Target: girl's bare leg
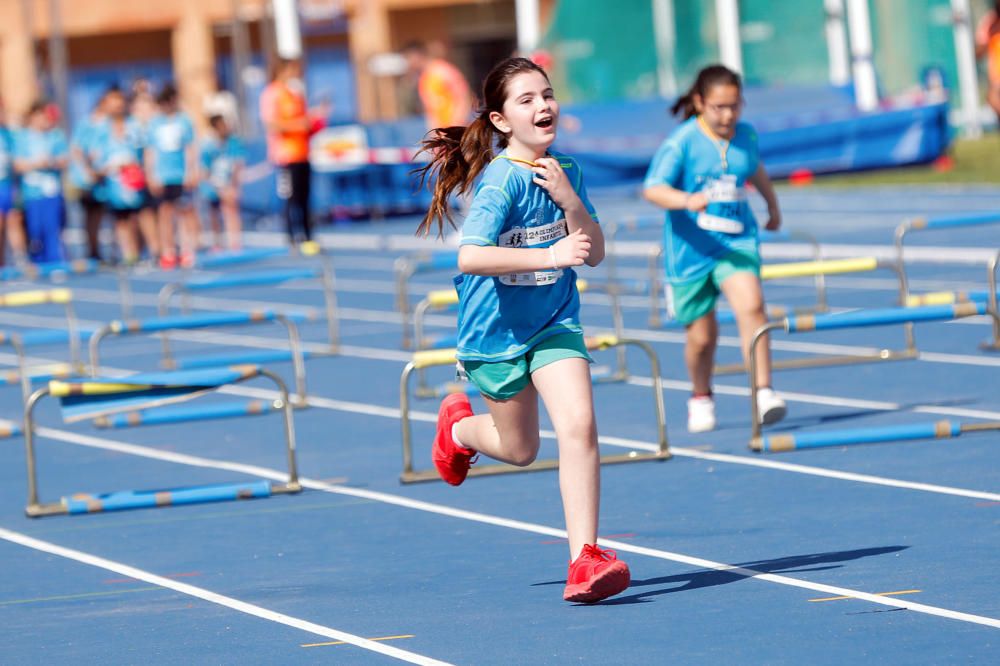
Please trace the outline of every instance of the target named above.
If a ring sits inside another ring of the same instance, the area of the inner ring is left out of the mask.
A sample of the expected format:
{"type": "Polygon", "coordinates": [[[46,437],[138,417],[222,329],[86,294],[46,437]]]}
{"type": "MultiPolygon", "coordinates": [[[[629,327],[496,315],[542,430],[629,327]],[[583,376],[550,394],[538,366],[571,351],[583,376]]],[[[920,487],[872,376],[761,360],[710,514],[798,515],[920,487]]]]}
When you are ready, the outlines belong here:
{"type": "MultiPolygon", "coordinates": [[[[751,272],[742,271],[733,274],[721,284],[721,288],[734,313],[739,331],[744,362],[748,364],[749,348],[753,334],[767,322],[765,307],[760,278],[751,272]]],[[[771,386],[771,361],[769,339],[765,336],[757,355],[757,368],[758,386],[771,386]]]]}
{"type": "Polygon", "coordinates": [[[536,458],[539,447],[538,393],[530,383],[520,393],[507,400],[496,400],[483,396],[490,413],[465,418],[458,422],[455,430],[461,445],[500,461],[519,466],[529,465],[536,458]]]}

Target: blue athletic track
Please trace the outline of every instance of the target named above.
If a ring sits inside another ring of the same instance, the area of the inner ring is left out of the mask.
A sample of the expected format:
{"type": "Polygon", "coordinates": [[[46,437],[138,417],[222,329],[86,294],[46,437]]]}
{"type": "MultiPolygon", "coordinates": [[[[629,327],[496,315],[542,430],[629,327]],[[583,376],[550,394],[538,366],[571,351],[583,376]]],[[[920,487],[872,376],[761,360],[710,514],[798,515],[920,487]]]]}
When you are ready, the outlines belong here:
{"type": "MultiPolygon", "coordinates": [[[[634,582],[626,593],[591,607],[561,601],[568,557],[555,472],[473,478],[457,489],[438,482],[402,485],[399,376],[412,352],[401,349],[393,270],[396,258],[446,245],[413,237],[412,221],[325,227],[320,234],[335,267],[341,353],[329,355],[322,288],[313,280],[199,292],[187,296],[191,314],[265,309],[297,314],[305,349],[309,408],[293,410],[303,493],[260,499],[34,519],[27,517],[24,437],[0,438],[0,661],[7,664],[261,663],[644,664],[996,663],[1000,639],[1000,432],[757,455],[750,450],[749,388],[744,374],[716,377],[719,429],[698,436],[687,433],[683,330],[647,327],[647,297],[637,291],[624,295],[625,335],[649,342],[660,357],[672,460],[604,467],[601,518],[602,544],[630,564],[634,582]]],[[[55,400],[41,400],[36,411],[39,491],[47,501],[78,492],[160,489],[282,478],[285,468],[283,422],[278,412],[110,429],[62,421],[55,400]]],[[[1000,354],[978,348],[992,334],[988,318],[917,324],[918,359],[776,372],[775,387],[789,400],[788,420],[763,431],[794,434],[951,420],[966,423],[1000,422],[1000,354]]],[[[785,227],[820,240],[825,257],[892,256],[893,229],[906,218],[996,211],[1000,188],[782,189],[785,227]]],[[[1000,248],[1000,224],[907,237],[907,272],[912,292],[986,289],[986,260],[1000,248]]],[[[629,382],[597,384],[595,392],[603,453],[647,452],[656,446],[648,362],[629,352],[629,382]]],[[[777,360],[903,347],[901,326],[773,335],[777,360]]],[[[174,332],[170,343],[176,358],[288,348],[286,330],[274,323],[174,332]]],[[[889,271],[828,276],[828,302],[834,311],[895,306],[898,285],[889,271]]],[[[116,274],[100,272],[66,278],[82,327],[91,330],[122,316],[116,274]]],[[[105,338],[101,345],[102,374],[159,370],[161,341],[155,334],[105,338]]],[[[619,275],[639,283],[647,278],[645,252],[659,232],[651,229],[619,233],[619,275]]],[[[612,320],[600,267],[580,272],[596,286],[583,295],[583,321],[588,333],[610,333],[612,320]]],[[[63,310],[53,305],[0,310],[0,331],[63,328],[63,310]]],[[[156,317],[158,290],[183,274],[148,270],[131,275],[135,319],[156,317]]],[[[597,192],[594,199],[604,222],[653,213],[632,191],[597,192]]],[[[188,403],[191,407],[275,399],[274,383],[256,379],[188,403]]],[[[415,467],[427,469],[437,401],[414,398],[415,467]]],[[[805,307],[816,297],[811,278],[767,281],[769,303],[805,307]]],[[[303,267],[308,259],[277,256],[252,264],[194,271],[191,278],[303,267]]],[[[449,287],[448,270],[414,274],[407,286],[411,309],[429,290],[449,287]]],[[[0,417],[19,426],[23,401],[17,384],[0,386],[0,417]]],[[[793,241],[766,244],[766,261],[811,259],[809,245],[793,241]]],[[[739,361],[737,330],[724,324],[717,362],[739,361]]],[[[31,363],[68,361],[65,346],[29,348],[31,363]]],[[[426,320],[431,335],[451,332],[454,314],[435,311],[426,320]]],[[[280,247],[281,236],[248,232],[247,245],[280,247]]],[[[2,292],[53,285],[42,280],[3,283],[2,292]]],[[[292,364],[285,358],[268,366],[292,385],[292,364]]],[[[454,379],[453,368],[429,369],[434,385],[454,379]]],[[[0,346],[3,370],[16,368],[14,349],[0,346]]],[[[597,371],[616,363],[611,351],[595,353],[597,371]]],[[[543,422],[543,456],[555,453],[549,425],[543,422]]]]}

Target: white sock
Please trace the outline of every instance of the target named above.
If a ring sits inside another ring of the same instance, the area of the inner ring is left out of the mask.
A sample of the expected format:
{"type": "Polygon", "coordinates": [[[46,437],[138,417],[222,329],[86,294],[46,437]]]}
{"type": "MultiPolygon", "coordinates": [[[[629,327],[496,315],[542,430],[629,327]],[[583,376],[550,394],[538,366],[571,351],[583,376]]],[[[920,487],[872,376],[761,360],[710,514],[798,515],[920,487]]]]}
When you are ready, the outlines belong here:
{"type": "Polygon", "coordinates": [[[468,447],[461,443],[457,435],[457,427],[459,423],[457,422],[452,425],[451,431],[451,435],[454,442],[458,447],[463,448],[470,450],[472,450],[468,447]]]}

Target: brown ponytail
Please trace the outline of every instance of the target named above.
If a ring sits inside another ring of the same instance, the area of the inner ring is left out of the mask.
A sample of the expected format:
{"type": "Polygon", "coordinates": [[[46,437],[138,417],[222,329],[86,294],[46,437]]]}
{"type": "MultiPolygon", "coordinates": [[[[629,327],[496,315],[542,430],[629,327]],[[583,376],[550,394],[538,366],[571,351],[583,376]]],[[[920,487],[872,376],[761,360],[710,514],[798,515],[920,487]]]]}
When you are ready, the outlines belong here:
{"type": "Polygon", "coordinates": [[[431,180],[432,201],[426,214],[417,229],[417,235],[427,235],[436,222],[439,236],[443,236],[445,221],[455,228],[449,203],[452,192],[464,194],[470,191],[475,180],[492,160],[494,144],[501,149],[507,146],[507,136],[496,129],[489,117],[492,112],[502,112],[507,93],[507,84],[517,74],[535,71],[548,78],[544,70],[532,61],[524,58],[508,58],[495,66],[488,74],[483,85],[483,105],[476,119],[467,127],[455,126],[431,130],[421,142],[421,152],[430,155],[429,163],[413,172],[419,175],[421,188],[431,180]]]}
{"type": "Polygon", "coordinates": [[[674,103],[670,110],[672,115],[682,114],[685,120],[695,116],[698,112],[694,102],[695,95],[704,99],[709,89],[716,85],[732,85],[742,90],[741,78],[738,74],[722,65],[711,65],[700,70],[692,87],[674,103]]]}
{"type": "Polygon", "coordinates": [[[450,195],[456,191],[460,195],[469,192],[474,181],[493,158],[494,134],[499,134],[488,117],[488,112],[484,111],[468,127],[454,126],[432,130],[421,142],[421,152],[430,155],[430,162],[415,171],[420,177],[420,186],[424,187],[429,179],[433,180],[432,199],[428,210],[417,230],[418,235],[427,235],[436,220],[438,236],[443,236],[446,219],[452,227],[456,227],[449,204],[450,195]]]}

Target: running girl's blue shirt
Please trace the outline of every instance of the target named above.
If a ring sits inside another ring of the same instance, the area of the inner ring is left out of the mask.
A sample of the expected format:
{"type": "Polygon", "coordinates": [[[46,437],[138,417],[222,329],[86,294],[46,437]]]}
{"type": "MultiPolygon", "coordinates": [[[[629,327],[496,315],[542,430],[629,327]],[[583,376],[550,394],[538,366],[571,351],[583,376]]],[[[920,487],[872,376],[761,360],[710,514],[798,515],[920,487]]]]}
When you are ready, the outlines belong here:
{"type": "Polygon", "coordinates": [[[183,185],[185,181],[186,169],[185,150],[195,139],[193,126],[188,116],[182,112],[177,112],[170,115],[158,115],[150,121],[148,129],[149,148],[154,151],[154,178],[164,185],[183,185]]]}
{"type": "MultiPolygon", "coordinates": [[[[64,132],[58,128],[40,132],[26,127],[15,134],[15,155],[16,159],[35,160],[45,157],[51,159],[64,158],[68,156],[68,145],[64,132]]],[[[29,201],[62,196],[62,175],[59,169],[45,168],[29,170],[21,175],[21,194],[24,201],[29,201]]]]}
{"type": "Polygon", "coordinates": [[[94,163],[96,151],[99,147],[99,138],[104,133],[105,120],[95,120],[89,117],[77,125],[73,132],[70,142],[72,147],[79,150],[83,158],[72,155],[69,166],[68,173],[70,181],[75,187],[81,190],[88,190],[94,188],[96,184],[87,169],[83,157],[90,160],[91,164],[94,163]]]}
{"type": "Polygon", "coordinates": [[[201,144],[199,157],[201,168],[206,177],[200,182],[199,189],[201,194],[210,201],[217,201],[219,197],[219,190],[229,186],[232,182],[234,172],[238,164],[245,160],[245,150],[242,142],[237,136],[230,136],[223,140],[216,136],[205,137],[201,144]]]}
{"type": "Polygon", "coordinates": [[[673,283],[683,283],[700,278],[712,270],[718,258],[735,251],[758,252],[758,235],[756,221],[745,195],[745,183],[758,169],[759,157],[756,131],[747,123],[738,123],[727,150],[724,165],[720,152],[724,148],[700,126],[695,116],[677,128],[664,142],[653,157],[644,182],[645,188],[664,184],[691,194],[705,190],[711,201],[703,215],[686,210],[667,210],[664,240],[664,252],[667,281],[673,283]]]}
{"type": "MultiPolygon", "coordinates": [[[[519,357],[546,338],[568,332],[582,332],[579,320],[579,297],[576,287],[576,274],[571,268],[493,277],[463,274],[454,278],[459,297],[457,359],[495,362],[519,357]]],[[[462,228],[461,245],[492,246],[515,248],[546,248],[567,235],[565,214],[542,188],[533,182],[534,172],[509,160],[504,152],[489,164],[484,171],[462,228]]],[[[596,221],[597,215],[587,196],[579,165],[570,157],[552,151],[587,210],[596,221]]]]}
{"type": "Polygon", "coordinates": [[[114,126],[109,122],[104,126],[104,130],[98,139],[99,147],[95,156],[95,163],[98,168],[106,173],[104,184],[104,195],[106,203],[111,209],[126,210],[140,208],[144,201],[144,183],[142,177],[142,132],[138,124],[130,118],[125,124],[124,131],[120,133],[114,131],[114,126]]]}

